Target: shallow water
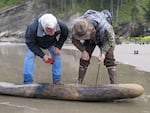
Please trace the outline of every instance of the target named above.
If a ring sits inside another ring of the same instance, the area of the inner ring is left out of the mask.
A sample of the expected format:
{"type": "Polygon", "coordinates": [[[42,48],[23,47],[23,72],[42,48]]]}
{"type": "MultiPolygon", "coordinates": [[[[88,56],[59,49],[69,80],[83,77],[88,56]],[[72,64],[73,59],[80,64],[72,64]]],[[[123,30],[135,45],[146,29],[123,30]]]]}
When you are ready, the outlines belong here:
{"type": "MultiPolygon", "coordinates": [[[[117,68],[118,72],[118,79],[119,83],[136,83],[141,85],[144,87],[145,91],[143,95],[137,98],[133,99],[129,99],[121,100],[113,102],[89,102],[67,101],[57,100],[45,99],[33,99],[8,96],[0,96],[0,111],[3,113],[99,113],[137,113],[150,113],[150,90],[149,86],[150,78],[150,73],[148,72],[140,71],[133,67],[128,65],[118,64],[117,68]]],[[[0,44],[0,82],[10,82],[18,84],[22,84],[23,63],[26,49],[24,44],[0,44]]],[[[78,71],[78,64],[80,56],[80,52],[73,50],[69,50],[63,49],[62,53],[63,63],[63,74],[62,81],[65,83],[72,83],[76,82],[78,71]]],[[[37,57],[36,59],[35,70],[34,83],[42,82],[46,82],[51,83],[51,64],[45,64],[41,59],[37,57]]],[[[86,84],[95,85],[96,77],[98,68],[97,59],[96,57],[93,57],[86,76],[84,82],[86,84]]],[[[105,66],[101,65],[99,75],[98,84],[108,84],[109,82],[105,66]]],[[[118,45],[117,52],[121,51],[120,50],[118,45]]],[[[127,48],[124,45],[123,48],[127,48]]],[[[119,56],[116,57],[119,58],[119,56]]]]}

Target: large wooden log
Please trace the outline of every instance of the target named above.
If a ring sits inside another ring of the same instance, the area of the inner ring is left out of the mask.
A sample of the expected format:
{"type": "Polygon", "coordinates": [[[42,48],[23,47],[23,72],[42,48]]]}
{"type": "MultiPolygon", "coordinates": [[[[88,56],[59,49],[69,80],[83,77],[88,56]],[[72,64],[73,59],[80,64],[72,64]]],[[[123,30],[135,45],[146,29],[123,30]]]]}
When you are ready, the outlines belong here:
{"type": "Polygon", "coordinates": [[[0,82],[0,95],[7,95],[23,97],[36,98],[55,99],[65,100],[80,101],[111,101],[119,99],[124,99],[135,98],[143,94],[144,90],[144,89],[141,85],[135,84],[111,84],[98,86],[94,87],[95,86],[79,85],[72,84],[60,85],[56,85],[44,83],[37,84],[23,85],[17,85],[9,83],[0,82]]]}

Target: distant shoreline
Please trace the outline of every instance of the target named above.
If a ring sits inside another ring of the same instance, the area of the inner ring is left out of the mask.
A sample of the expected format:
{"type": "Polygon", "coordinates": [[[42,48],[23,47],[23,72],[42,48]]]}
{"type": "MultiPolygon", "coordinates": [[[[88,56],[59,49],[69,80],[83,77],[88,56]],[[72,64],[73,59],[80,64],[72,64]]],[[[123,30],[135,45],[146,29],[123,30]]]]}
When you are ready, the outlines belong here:
{"type": "MultiPolygon", "coordinates": [[[[150,44],[141,45],[139,44],[129,43],[131,44],[126,44],[116,45],[114,54],[115,56],[116,61],[120,63],[129,65],[134,66],[135,66],[136,69],[141,71],[150,72],[150,62],[149,57],[150,59],[150,53],[149,48],[150,50],[150,44]],[[138,54],[134,54],[134,50],[138,50],[139,52],[138,54]]],[[[19,45],[17,44],[21,45],[25,45],[25,43],[21,42],[23,43],[13,42],[14,43],[10,42],[0,42],[0,45],[19,45]]],[[[71,44],[64,44],[63,49],[77,50],[78,52],[78,49],[76,47],[71,44]]],[[[96,47],[96,49],[94,51],[92,55],[98,57],[100,53],[98,47],[96,47]]]]}

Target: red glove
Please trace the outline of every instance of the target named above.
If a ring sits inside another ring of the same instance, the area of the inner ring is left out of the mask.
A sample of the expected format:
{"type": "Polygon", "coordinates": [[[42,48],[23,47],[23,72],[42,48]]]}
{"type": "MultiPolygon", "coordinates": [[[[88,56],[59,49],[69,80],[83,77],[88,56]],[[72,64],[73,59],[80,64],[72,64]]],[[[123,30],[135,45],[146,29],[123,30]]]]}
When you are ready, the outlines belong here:
{"type": "Polygon", "coordinates": [[[48,58],[48,63],[53,64],[55,62],[53,58],[48,58]]]}

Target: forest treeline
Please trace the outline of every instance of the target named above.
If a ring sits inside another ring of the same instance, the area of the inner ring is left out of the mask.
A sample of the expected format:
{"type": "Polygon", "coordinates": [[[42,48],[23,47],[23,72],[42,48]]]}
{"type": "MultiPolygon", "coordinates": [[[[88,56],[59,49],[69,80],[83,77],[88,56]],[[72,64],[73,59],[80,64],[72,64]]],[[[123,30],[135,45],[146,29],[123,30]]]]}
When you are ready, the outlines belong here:
{"type": "MultiPolygon", "coordinates": [[[[111,13],[113,17],[113,25],[116,29],[116,31],[118,35],[123,35],[125,32],[127,36],[128,35],[134,36],[143,35],[144,30],[149,28],[150,22],[150,0],[45,0],[41,2],[45,2],[49,8],[48,10],[56,15],[60,18],[66,18],[77,13],[83,14],[82,13],[89,9],[92,9],[100,11],[104,9],[108,9],[111,13]]],[[[29,1],[27,0],[1,0],[0,4],[0,8],[10,7],[16,4],[20,4],[18,3],[29,1]]],[[[33,0],[35,5],[34,7],[38,8],[40,6],[39,1],[40,0],[33,0]]]]}
{"type": "MultiPolygon", "coordinates": [[[[126,22],[131,21],[136,21],[140,22],[140,21],[148,23],[150,19],[150,0],[44,0],[45,3],[50,6],[49,7],[50,12],[56,13],[58,16],[63,17],[73,15],[74,13],[81,12],[81,13],[89,9],[101,10],[106,9],[110,10],[113,16],[113,22],[117,24],[118,23],[126,22]]],[[[2,8],[12,6],[16,4],[18,4],[24,1],[28,1],[26,0],[1,0],[0,4],[0,8],[2,8]]],[[[36,5],[35,7],[37,7],[41,4],[38,4],[38,0],[32,0],[34,1],[36,5]]]]}
{"type": "MultiPolygon", "coordinates": [[[[45,1],[49,6],[50,13],[51,12],[55,14],[61,18],[69,17],[74,14],[78,13],[82,14],[84,12],[89,9],[92,9],[100,11],[104,9],[108,9],[111,13],[113,17],[113,26],[115,27],[115,31],[118,37],[123,36],[127,38],[128,37],[134,37],[141,36],[150,35],[149,25],[150,23],[150,0],[49,0],[45,1]]],[[[35,0],[36,3],[35,4],[39,5],[38,2],[35,0]]]]}

